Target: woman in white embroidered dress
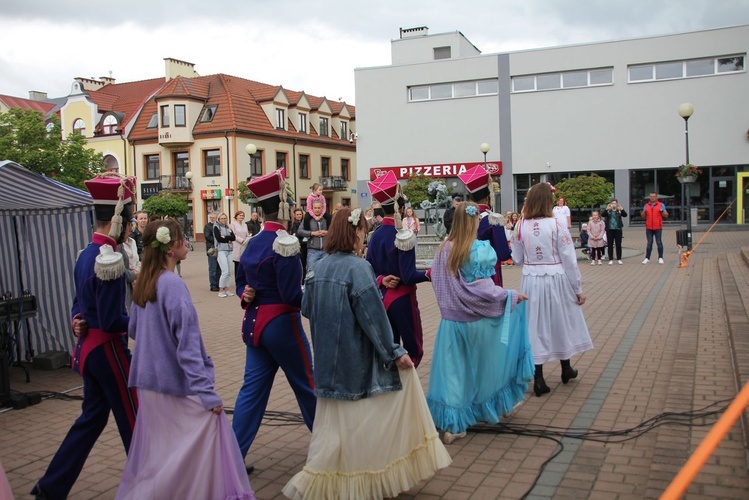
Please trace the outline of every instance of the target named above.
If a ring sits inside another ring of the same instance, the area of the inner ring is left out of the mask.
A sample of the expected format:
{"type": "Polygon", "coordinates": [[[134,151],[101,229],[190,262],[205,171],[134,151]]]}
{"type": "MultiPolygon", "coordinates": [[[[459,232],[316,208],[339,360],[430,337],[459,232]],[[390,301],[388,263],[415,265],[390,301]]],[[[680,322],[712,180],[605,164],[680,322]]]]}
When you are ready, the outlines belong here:
{"type": "Polygon", "coordinates": [[[543,363],[560,359],[562,370],[561,377],[564,384],[577,377],[578,372],[570,366],[570,357],[591,350],[593,346],[581,307],[585,303],[574,243],[566,226],[559,224],[552,214],[553,198],[552,188],[547,182],[534,185],[529,191],[523,209],[523,218],[517,226],[511,242],[514,262],[523,263],[521,293],[528,296],[527,313],[531,346],[535,365],[534,390],[536,397],[551,392],[543,377],[543,363]]]}

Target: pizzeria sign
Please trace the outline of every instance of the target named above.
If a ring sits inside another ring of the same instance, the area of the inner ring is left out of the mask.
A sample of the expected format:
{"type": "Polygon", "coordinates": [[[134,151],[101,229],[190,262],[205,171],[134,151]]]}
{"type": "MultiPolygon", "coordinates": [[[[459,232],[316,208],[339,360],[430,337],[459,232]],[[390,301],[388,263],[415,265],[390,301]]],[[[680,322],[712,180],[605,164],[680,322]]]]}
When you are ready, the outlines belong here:
{"type": "Polygon", "coordinates": [[[448,164],[426,165],[396,166],[374,167],[370,168],[370,180],[374,180],[390,171],[394,172],[397,179],[406,179],[413,175],[420,175],[428,177],[444,178],[455,177],[477,166],[486,166],[486,170],[492,175],[500,175],[502,172],[502,161],[496,162],[472,162],[448,164]]]}

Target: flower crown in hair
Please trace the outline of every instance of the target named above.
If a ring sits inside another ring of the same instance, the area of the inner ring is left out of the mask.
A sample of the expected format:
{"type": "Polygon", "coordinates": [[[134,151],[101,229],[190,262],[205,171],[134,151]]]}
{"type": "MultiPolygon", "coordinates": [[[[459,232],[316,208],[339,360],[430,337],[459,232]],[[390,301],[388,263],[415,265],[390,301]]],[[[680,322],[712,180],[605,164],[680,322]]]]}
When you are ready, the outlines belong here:
{"type": "Polygon", "coordinates": [[[358,226],[361,214],[361,208],[357,208],[353,210],[348,218],[349,223],[350,222],[356,227],[358,226]]]}
{"type": "Polygon", "coordinates": [[[171,240],[169,228],[163,226],[157,229],[156,235],[156,239],[151,242],[151,247],[161,250],[163,252],[168,252],[168,244],[171,240]]]}
{"type": "Polygon", "coordinates": [[[478,210],[476,206],[470,205],[466,207],[465,211],[469,216],[474,217],[478,215],[478,210]]]}

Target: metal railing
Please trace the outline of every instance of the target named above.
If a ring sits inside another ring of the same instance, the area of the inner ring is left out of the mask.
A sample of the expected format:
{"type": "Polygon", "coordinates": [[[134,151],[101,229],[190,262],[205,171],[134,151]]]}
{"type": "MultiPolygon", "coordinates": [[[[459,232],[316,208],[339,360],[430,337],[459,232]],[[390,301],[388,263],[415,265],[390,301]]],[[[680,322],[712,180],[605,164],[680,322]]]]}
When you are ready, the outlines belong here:
{"type": "Polygon", "coordinates": [[[189,191],[192,189],[190,180],[184,175],[179,176],[175,175],[161,175],[160,178],[161,190],[182,191],[189,191]]]}
{"type": "Polygon", "coordinates": [[[347,182],[345,178],[341,176],[330,176],[328,177],[320,177],[319,180],[320,183],[323,187],[323,189],[336,190],[347,190],[347,182]]]}

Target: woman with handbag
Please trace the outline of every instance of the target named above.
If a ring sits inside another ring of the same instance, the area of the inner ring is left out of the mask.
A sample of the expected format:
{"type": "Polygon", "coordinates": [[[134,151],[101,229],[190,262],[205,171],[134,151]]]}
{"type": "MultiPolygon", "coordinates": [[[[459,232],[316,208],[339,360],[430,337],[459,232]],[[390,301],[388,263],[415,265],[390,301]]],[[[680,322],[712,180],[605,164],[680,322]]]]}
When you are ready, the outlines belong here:
{"type": "Polygon", "coordinates": [[[525,295],[495,285],[493,279],[497,255],[489,242],[476,239],[479,220],[478,206],[473,202],[459,204],[455,210],[452,228],[447,240],[441,244],[432,267],[432,283],[442,317],[437,333],[432,360],[427,401],[437,428],[444,431],[443,440],[446,445],[465,436],[468,427],[479,422],[495,424],[524,399],[524,393],[533,374],[533,363],[527,327],[525,323],[525,295]]]}
{"type": "Polygon", "coordinates": [[[517,226],[512,241],[513,261],[523,262],[521,289],[529,298],[527,307],[528,323],[535,366],[534,391],[537,397],[550,392],[543,375],[543,364],[549,361],[561,360],[561,378],[564,385],[579,374],[570,364],[570,358],[593,348],[592,343],[581,307],[585,302],[574,242],[567,228],[556,221],[552,213],[553,194],[551,185],[545,182],[535,185],[528,191],[523,210],[523,218],[517,226]]]}

